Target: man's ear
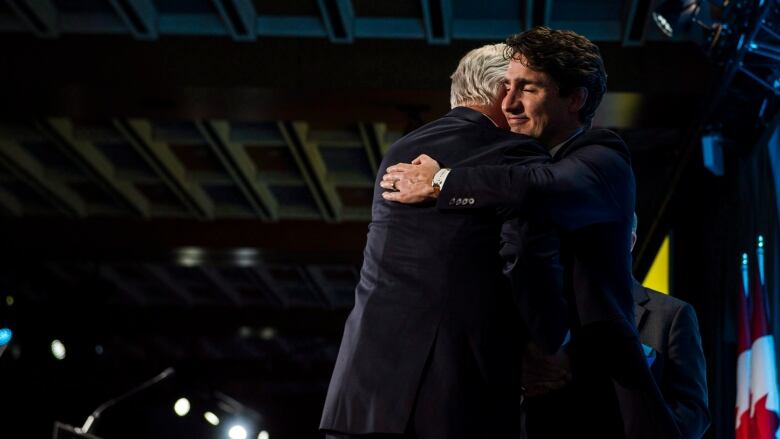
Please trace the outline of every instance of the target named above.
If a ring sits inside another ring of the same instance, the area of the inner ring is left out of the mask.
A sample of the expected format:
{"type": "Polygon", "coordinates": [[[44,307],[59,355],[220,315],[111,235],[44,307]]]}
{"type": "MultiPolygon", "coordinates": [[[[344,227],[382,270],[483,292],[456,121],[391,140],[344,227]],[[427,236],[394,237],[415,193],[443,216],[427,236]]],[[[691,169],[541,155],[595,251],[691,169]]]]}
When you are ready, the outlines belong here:
{"type": "Polygon", "coordinates": [[[587,88],[583,87],[578,87],[573,91],[569,97],[569,111],[575,113],[580,111],[585,104],[587,100],[588,94],[587,88]]]}

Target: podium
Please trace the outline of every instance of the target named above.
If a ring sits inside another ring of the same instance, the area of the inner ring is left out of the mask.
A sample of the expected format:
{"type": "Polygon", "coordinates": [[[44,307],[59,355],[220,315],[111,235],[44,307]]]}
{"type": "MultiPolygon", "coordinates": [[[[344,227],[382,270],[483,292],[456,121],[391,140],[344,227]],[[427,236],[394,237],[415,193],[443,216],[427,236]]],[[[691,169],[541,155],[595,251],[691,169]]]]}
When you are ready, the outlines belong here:
{"type": "Polygon", "coordinates": [[[52,439],[104,439],[102,438],[91,434],[85,433],[81,433],[80,430],[72,426],[58,422],[54,422],[54,427],[52,439]]]}

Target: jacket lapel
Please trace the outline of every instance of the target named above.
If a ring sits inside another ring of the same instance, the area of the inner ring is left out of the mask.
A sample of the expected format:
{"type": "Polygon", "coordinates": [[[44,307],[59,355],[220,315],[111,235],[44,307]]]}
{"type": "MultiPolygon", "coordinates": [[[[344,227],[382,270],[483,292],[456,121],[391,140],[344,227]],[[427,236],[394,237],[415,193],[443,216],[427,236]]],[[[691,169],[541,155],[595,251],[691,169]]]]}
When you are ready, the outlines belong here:
{"type": "Polygon", "coordinates": [[[644,318],[647,312],[649,312],[645,306],[649,299],[648,295],[644,287],[634,279],[632,287],[632,292],[635,304],[635,317],[637,328],[637,330],[640,330],[644,322],[644,318]]]}

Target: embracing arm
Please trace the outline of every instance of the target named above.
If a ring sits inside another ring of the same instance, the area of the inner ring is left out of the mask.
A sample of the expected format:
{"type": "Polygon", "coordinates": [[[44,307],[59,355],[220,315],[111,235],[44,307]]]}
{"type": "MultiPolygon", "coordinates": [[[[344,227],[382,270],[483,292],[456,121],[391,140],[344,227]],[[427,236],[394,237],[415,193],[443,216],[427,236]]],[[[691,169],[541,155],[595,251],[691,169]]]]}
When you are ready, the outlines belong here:
{"type": "Polygon", "coordinates": [[[618,186],[633,184],[633,177],[628,160],[612,148],[599,145],[588,145],[577,150],[557,162],[538,165],[518,165],[512,164],[463,168],[454,168],[450,172],[438,198],[437,207],[446,210],[457,210],[504,206],[523,206],[527,212],[542,208],[547,216],[565,229],[574,229],[591,224],[619,220],[624,210],[620,206],[629,200],[623,200],[625,189],[618,186]],[[469,203],[458,202],[464,199],[469,203]]]}
{"type": "Polygon", "coordinates": [[[437,207],[443,210],[454,210],[508,207],[527,212],[542,212],[565,230],[575,229],[591,224],[623,220],[622,216],[633,207],[633,177],[625,145],[614,135],[605,141],[606,146],[597,143],[580,146],[558,161],[551,163],[529,163],[527,154],[519,153],[514,156],[510,152],[505,155],[503,164],[452,168],[439,194],[430,184],[440,167],[435,160],[423,154],[412,164],[398,164],[388,168],[381,184],[388,192],[383,193],[384,199],[406,203],[414,203],[438,197],[437,207]]]}

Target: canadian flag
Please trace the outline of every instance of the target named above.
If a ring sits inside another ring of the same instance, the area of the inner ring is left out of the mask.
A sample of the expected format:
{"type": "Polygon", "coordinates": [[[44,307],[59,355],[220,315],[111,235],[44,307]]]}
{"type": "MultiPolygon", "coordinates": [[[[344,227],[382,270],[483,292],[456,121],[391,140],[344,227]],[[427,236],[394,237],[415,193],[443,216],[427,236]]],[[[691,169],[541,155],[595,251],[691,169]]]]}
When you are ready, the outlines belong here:
{"type": "Polygon", "coordinates": [[[763,239],[759,236],[758,263],[754,272],[751,335],[752,342],[750,364],[750,439],[778,439],[778,415],[780,415],[780,402],[778,398],[777,375],[775,356],[774,341],[768,320],[766,302],[767,298],[763,272],[763,239]]]}
{"type": "Polygon", "coordinates": [[[749,439],[750,435],[750,382],[751,348],[750,330],[748,324],[748,299],[747,295],[749,282],[747,264],[748,254],[742,254],[742,282],[740,282],[740,288],[738,304],[738,329],[737,350],[738,354],[737,363],[737,388],[735,434],[735,439],[749,439]]]}

